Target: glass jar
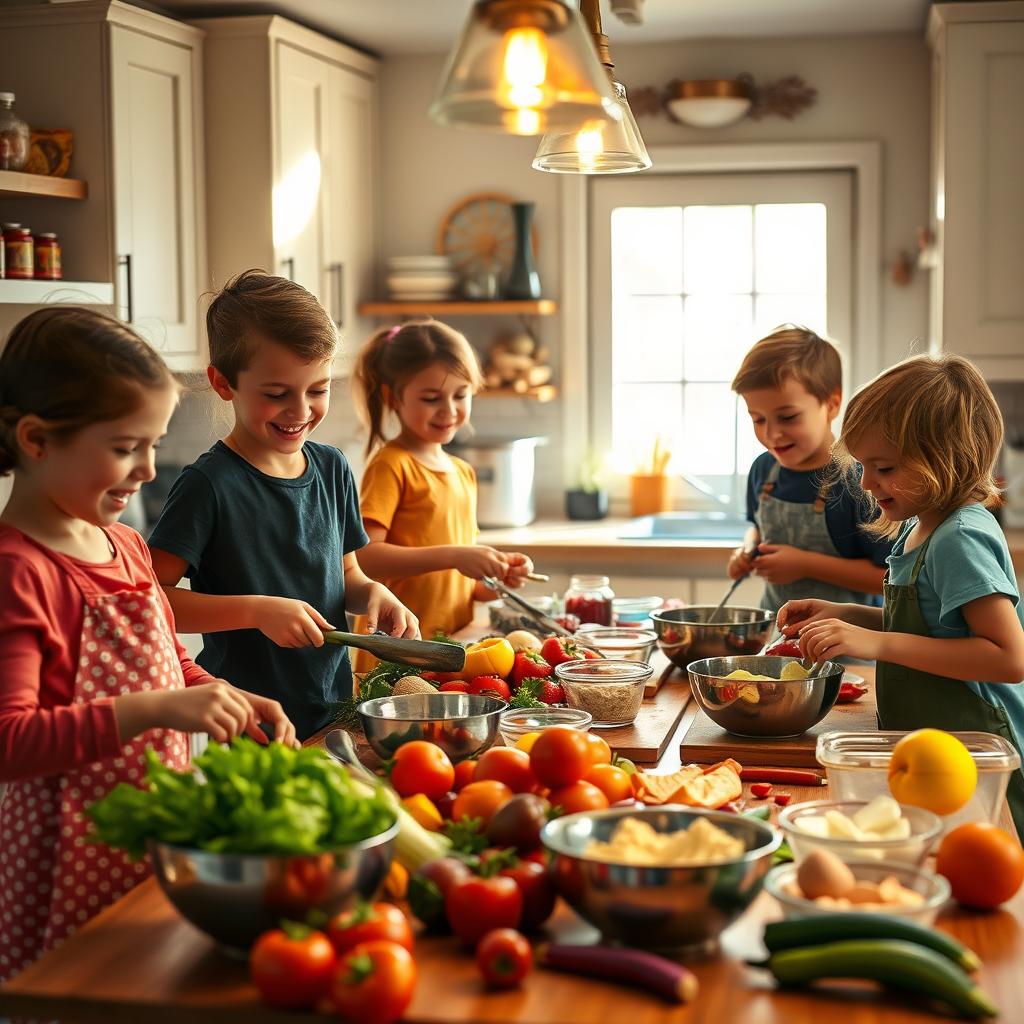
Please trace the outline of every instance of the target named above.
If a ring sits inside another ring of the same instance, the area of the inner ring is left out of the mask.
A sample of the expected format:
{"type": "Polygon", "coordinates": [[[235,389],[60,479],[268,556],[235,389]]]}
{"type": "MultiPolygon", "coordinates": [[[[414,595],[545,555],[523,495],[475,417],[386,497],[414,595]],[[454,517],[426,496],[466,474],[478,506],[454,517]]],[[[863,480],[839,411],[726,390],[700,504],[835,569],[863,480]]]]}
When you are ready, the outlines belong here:
{"type": "Polygon", "coordinates": [[[555,675],[564,692],[567,705],[571,708],[589,712],[592,717],[592,728],[599,729],[628,725],[635,720],[641,708],[645,686],[653,673],[651,665],[629,661],[606,659],[589,659],[561,663],[555,667],[555,675]]]}
{"type": "Polygon", "coordinates": [[[34,248],[31,232],[19,224],[11,223],[3,225],[3,239],[5,258],[5,276],[10,279],[32,279],[34,275],[34,248]]]}
{"type": "Polygon", "coordinates": [[[573,575],[570,580],[570,585],[564,596],[565,612],[576,616],[580,623],[593,623],[605,626],[613,626],[613,607],[614,593],[609,585],[608,576],[586,575],[573,575]]]}
{"type": "Polygon", "coordinates": [[[34,249],[34,275],[36,279],[57,280],[62,279],[61,254],[61,249],[56,233],[45,232],[33,235],[34,249]]]}
{"type": "Polygon", "coordinates": [[[28,162],[30,138],[28,124],[17,116],[13,109],[16,94],[9,92],[0,92],[0,170],[21,171],[28,162]]]}

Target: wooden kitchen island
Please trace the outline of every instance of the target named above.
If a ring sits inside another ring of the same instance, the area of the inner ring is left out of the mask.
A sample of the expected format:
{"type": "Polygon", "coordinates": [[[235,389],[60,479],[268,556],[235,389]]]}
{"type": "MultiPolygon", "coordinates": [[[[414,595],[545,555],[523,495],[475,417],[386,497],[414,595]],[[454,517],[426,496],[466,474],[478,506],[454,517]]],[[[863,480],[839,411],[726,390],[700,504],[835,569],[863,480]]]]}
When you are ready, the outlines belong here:
{"type": "MultiPolygon", "coordinates": [[[[452,938],[420,938],[415,952],[419,977],[416,996],[405,1020],[417,1024],[467,1024],[471,1022],[514,1022],[518,1024],[732,1024],[810,1024],[832,1017],[854,1024],[901,1024],[941,1020],[925,1003],[861,983],[838,983],[809,992],[776,990],[768,973],[745,965],[745,960],[764,957],[759,938],[765,922],[779,916],[775,902],[763,893],[743,917],[724,933],[720,957],[692,965],[702,987],[695,1002],[679,1007],[642,992],[595,980],[535,969],[521,990],[495,994],[484,989],[473,960],[452,938]]],[[[0,1015],[110,1024],[161,1024],[165,1022],[267,1024],[332,1019],[307,1013],[276,1011],[259,1003],[244,964],[220,954],[211,940],[184,921],[164,898],[155,881],[151,879],[97,917],[63,945],[0,990],[0,1015]]],[[[979,980],[1002,1009],[1004,1022],[1024,1020],[1024,890],[1000,910],[981,914],[949,906],[937,923],[973,948],[984,962],[979,980]]],[[[598,934],[561,903],[547,928],[550,939],[571,942],[596,942],[598,934]]],[[[679,745],[698,710],[690,704],[658,765],[668,771],[679,765],[679,745]]],[[[795,801],[827,798],[827,787],[780,786],[795,801]]],[[[686,686],[679,675],[669,686],[686,686]]]]}

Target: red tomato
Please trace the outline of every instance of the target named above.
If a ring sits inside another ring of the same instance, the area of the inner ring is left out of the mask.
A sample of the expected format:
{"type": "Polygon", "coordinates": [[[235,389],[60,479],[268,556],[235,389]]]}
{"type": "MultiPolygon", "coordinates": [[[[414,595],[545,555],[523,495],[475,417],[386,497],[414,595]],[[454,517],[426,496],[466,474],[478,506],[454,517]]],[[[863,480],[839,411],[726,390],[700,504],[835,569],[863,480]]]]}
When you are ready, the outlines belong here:
{"type": "Polygon", "coordinates": [[[470,682],[468,692],[475,694],[482,694],[494,696],[507,702],[511,700],[511,693],[508,684],[497,676],[489,675],[481,675],[473,678],[470,682]]]}
{"type": "Polygon", "coordinates": [[[423,865],[410,876],[408,888],[408,902],[414,914],[431,930],[442,930],[447,928],[445,902],[448,890],[455,882],[470,878],[471,872],[463,861],[452,858],[442,858],[423,865]]]}
{"type": "Polygon", "coordinates": [[[404,744],[395,752],[389,780],[401,797],[406,797],[421,793],[431,798],[440,797],[454,786],[454,769],[448,756],[441,748],[427,741],[416,740],[404,744]]]}
{"type": "Polygon", "coordinates": [[[514,793],[523,793],[532,792],[538,783],[530,767],[530,755],[523,751],[512,747],[492,747],[479,757],[474,775],[474,782],[491,779],[504,783],[514,793]]]}
{"type": "Polygon", "coordinates": [[[469,693],[469,684],[461,680],[452,680],[442,683],[439,687],[439,692],[458,692],[469,693]]]}
{"type": "Polygon", "coordinates": [[[516,654],[509,680],[513,687],[518,687],[526,678],[545,678],[551,675],[553,670],[551,665],[536,651],[521,651],[516,654]]]}
{"type": "Polygon", "coordinates": [[[453,932],[467,945],[475,945],[487,932],[500,927],[514,928],[518,926],[522,911],[523,900],[519,885],[512,879],[498,875],[490,878],[472,877],[451,886],[446,897],[446,913],[453,932]]]}
{"type": "Polygon", "coordinates": [[[534,775],[543,785],[555,788],[568,785],[581,779],[593,765],[592,746],[586,734],[564,726],[555,726],[542,731],[530,751],[530,762],[534,775]]]}
{"type": "Polygon", "coordinates": [[[334,973],[330,991],[330,1000],[336,1010],[348,1020],[362,1024],[391,1024],[403,1016],[412,998],[416,980],[416,967],[412,955],[404,946],[386,940],[375,940],[355,946],[341,958],[334,973]]]}
{"type": "Polygon", "coordinates": [[[532,968],[533,958],[531,946],[523,936],[512,928],[500,928],[488,932],[481,940],[477,947],[476,958],[479,969],[488,985],[495,988],[511,988],[519,985],[532,968]]]}
{"type": "Polygon", "coordinates": [[[583,651],[572,638],[557,636],[550,636],[543,642],[540,654],[544,661],[553,668],[558,665],[569,661],[578,660],[584,657],[583,651]]]}
{"type": "Polygon", "coordinates": [[[519,926],[522,931],[531,932],[539,928],[551,915],[555,906],[556,892],[553,880],[546,866],[527,859],[522,859],[500,872],[501,876],[512,878],[519,887],[523,901],[522,913],[519,926]]]}
{"type": "Polygon", "coordinates": [[[464,787],[474,780],[474,775],[477,761],[473,759],[467,759],[456,764],[454,770],[455,774],[454,783],[452,788],[457,792],[461,791],[464,787]]]}
{"type": "Polygon", "coordinates": [[[452,816],[455,821],[465,818],[480,818],[485,826],[496,811],[513,796],[512,790],[506,785],[496,780],[489,780],[471,782],[460,791],[453,807],[452,816]]]}
{"type": "Polygon", "coordinates": [[[595,764],[586,775],[584,781],[598,788],[604,794],[610,805],[633,797],[632,783],[627,773],[621,769],[609,764],[595,764]]]}
{"type": "Polygon", "coordinates": [[[552,791],[549,797],[549,801],[553,807],[560,807],[563,814],[571,814],[585,811],[606,809],[609,805],[609,801],[602,790],[589,782],[579,781],[552,791]]]}
{"type": "Polygon", "coordinates": [[[593,764],[610,764],[612,761],[612,752],[610,747],[606,740],[595,732],[589,732],[585,734],[590,745],[593,764]]]}
{"type": "Polygon", "coordinates": [[[520,854],[520,859],[525,862],[535,863],[547,869],[549,867],[550,859],[547,849],[540,847],[533,850],[520,854]]]}
{"type": "Polygon", "coordinates": [[[264,1002],[276,1007],[302,1009],[313,1007],[328,990],[337,960],[334,949],[324,932],[290,924],[287,929],[276,929],[265,933],[259,937],[250,954],[250,975],[264,1002]]]}
{"type": "Polygon", "coordinates": [[[386,940],[394,942],[412,951],[413,947],[413,934],[406,916],[398,907],[386,902],[372,904],[362,903],[353,909],[339,913],[328,922],[327,935],[337,954],[341,955],[360,943],[373,940],[386,940]]]}

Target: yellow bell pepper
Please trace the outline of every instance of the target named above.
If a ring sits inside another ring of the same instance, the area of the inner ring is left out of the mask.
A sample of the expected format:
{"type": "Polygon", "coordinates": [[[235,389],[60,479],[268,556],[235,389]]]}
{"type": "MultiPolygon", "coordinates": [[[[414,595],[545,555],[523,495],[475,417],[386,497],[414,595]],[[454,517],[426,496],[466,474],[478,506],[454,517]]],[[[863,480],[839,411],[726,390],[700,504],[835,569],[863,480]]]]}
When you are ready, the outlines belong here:
{"type": "Polygon", "coordinates": [[[441,831],[443,824],[443,820],[439,811],[432,801],[424,794],[419,793],[401,800],[402,806],[423,828],[433,832],[441,831]]]}
{"type": "Polygon", "coordinates": [[[466,659],[461,675],[466,680],[482,675],[496,675],[505,679],[511,672],[515,658],[515,652],[506,638],[491,637],[471,645],[466,650],[466,659]]]}
{"type": "Polygon", "coordinates": [[[400,901],[406,898],[408,890],[409,872],[399,861],[393,860],[383,884],[383,890],[386,897],[394,901],[400,901]]]}

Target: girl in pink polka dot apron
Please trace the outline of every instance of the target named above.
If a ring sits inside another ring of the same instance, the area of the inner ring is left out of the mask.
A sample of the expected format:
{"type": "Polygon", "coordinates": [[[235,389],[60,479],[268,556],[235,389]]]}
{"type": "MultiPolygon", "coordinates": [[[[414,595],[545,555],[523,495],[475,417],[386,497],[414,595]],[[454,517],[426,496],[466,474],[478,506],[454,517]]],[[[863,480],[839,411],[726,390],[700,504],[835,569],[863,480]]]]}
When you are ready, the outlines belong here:
{"type": "MultiPolygon", "coordinates": [[[[62,941],[104,907],[121,897],[147,876],[150,869],[145,861],[131,862],[126,854],[86,840],[89,823],[82,812],[120,782],[140,785],[145,773],[144,749],[153,748],[165,764],[180,771],[190,763],[187,734],[160,728],[149,730],[126,743],[119,756],[106,758],[58,775],[10,783],[4,798],[0,839],[0,980],[6,980],[62,941]]],[[[91,579],[72,559],[50,552],[83,595],[84,611],[73,700],[75,704],[145,690],[182,689],[185,684],[175,645],[156,589],[99,592],[91,579]]]]}

